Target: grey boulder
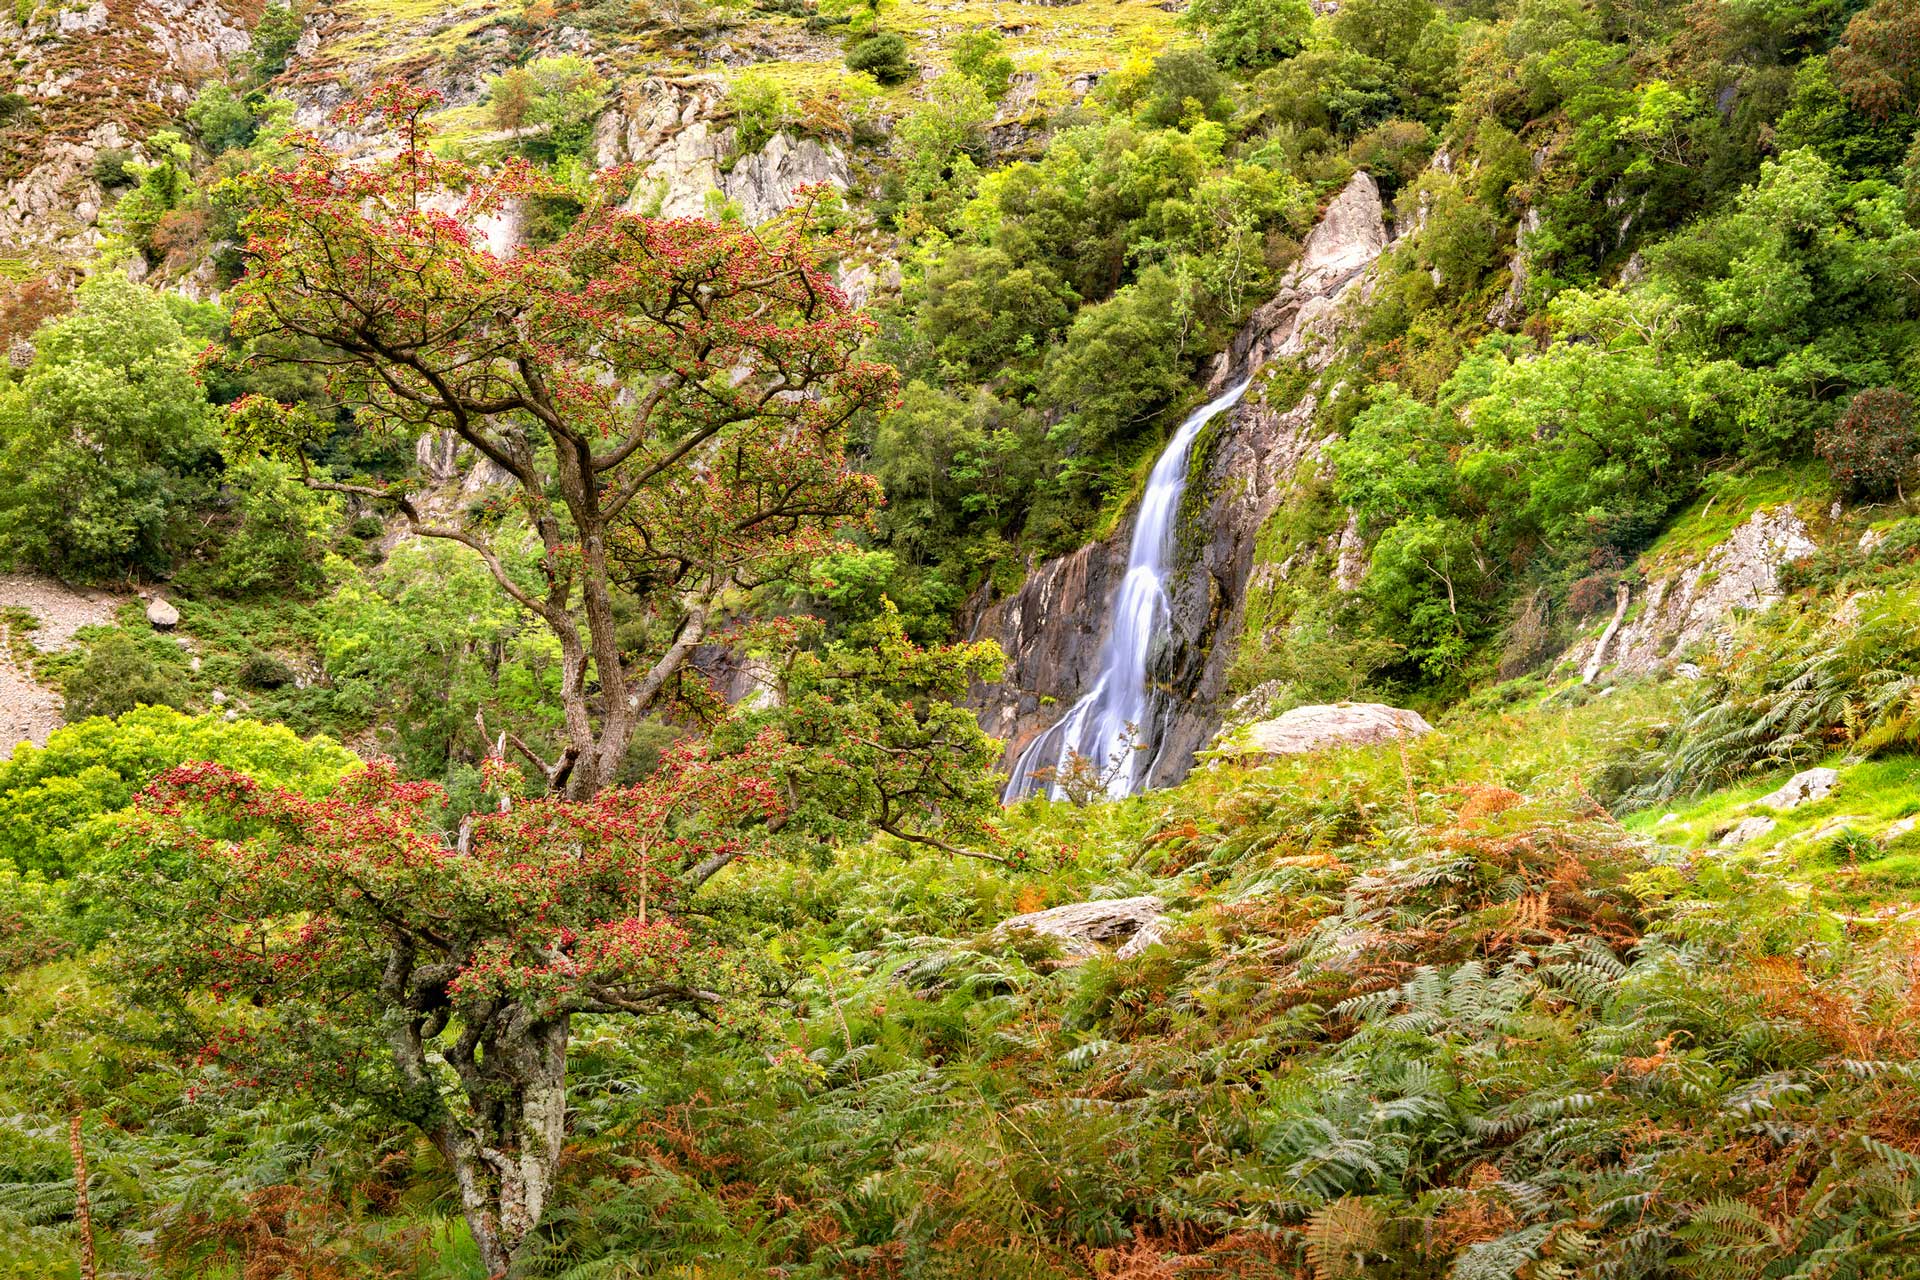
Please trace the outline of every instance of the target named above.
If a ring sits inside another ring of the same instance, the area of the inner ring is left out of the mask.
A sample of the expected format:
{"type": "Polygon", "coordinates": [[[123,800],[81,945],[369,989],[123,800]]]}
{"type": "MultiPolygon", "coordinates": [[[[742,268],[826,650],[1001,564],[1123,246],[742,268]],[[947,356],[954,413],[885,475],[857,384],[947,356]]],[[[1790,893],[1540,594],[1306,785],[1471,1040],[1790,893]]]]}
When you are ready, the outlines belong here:
{"type": "Polygon", "coordinates": [[[1433,727],[1414,711],[1373,703],[1340,703],[1296,707],[1277,717],[1248,724],[1220,746],[1217,754],[1237,758],[1256,758],[1300,754],[1336,747],[1370,745],[1416,737],[1429,733],[1433,727]]]}

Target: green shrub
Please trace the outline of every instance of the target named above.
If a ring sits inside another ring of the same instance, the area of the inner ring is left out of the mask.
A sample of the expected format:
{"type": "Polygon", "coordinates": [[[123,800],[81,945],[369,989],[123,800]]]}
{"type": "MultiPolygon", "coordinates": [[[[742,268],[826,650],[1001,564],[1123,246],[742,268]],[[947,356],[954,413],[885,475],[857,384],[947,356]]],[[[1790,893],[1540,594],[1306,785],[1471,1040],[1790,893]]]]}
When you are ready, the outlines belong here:
{"type": "Polygon", "coordinates": [[[846,53],[845,62],[849,69],[870,74],[883,85],[900,84],[914,75],[916,69],[910,58],[906,39],[897,32],[885,31],[866,36],[850,46],[846,53]]]}
{"type": "Polygon", "coordinates": [[[254,652],[243,661],[237,673],[241,683],[250,689],[263,690],[279,689],[295,682],[296,674],[288,665],[272,655],[264,652],[254,652]]]}
{"type": "Polygon", "coordinates": [[[604,104],[608,84],[589,60],[574,54],[539,58],[489,80],[488,89],[493,122],[499,128],[512,130],[534,125],[541,131],[521,143],[529,152],[547,161],[581,160],[591,153],[594,124],[604,104]]]}
{"type": "Polygon", "coordinates": [[[208,152],[216,156],[227,150],[246,147],[254,139],[258,123],[248,100],[238,96],[223,82],[213,80],[205,86],[186,110],[187,120],[208,152]]]}
{"type": "MultiPolygon", "coordinates": [[[[475,728],[476,711],[490,722],[537,726],[525,735],[538,744],[560,725],[556,692],[561,674],[558,645],[497,587],[487,570],[470,551],[440,539],[404,541],[381,567],[348,577],[318,607],[318,647],[329,681],[327,723],[378,726],[385,748],[417,776],[443,776],[451,763],[478,760],[489,746],[475,728]]],[[[516,556],[508,559],[518,573],[532,570],[516,556]]]]}
{"type": "Polygon", "coordinates": [[[773,136],[793,123],[794,105],[790,95],[772,78],[762,74],[748,74],[734,80],[728,90],[728,100],[734,112],[735,141],[734,146],[736,155],[747,155],[759,151],[773,136]]]}
{"type": "Polygon", "coordinates": [[[217,439],[203,392],[193,377],[191,343],[160,295],[117,272],[101,272],[81,284],[76,312],[42,327],[35,338],[36,356],[21,382],[0,389],[0,560],[73,578],[98,579],[133,573],[164,574],[197,534],[192,517],[205,501],[219,463],[217,439]]]}
{"type": "Polygon", "coordinates": [[[1189,46],[1176,46],[1163,53],[1154,61],[1147,83],[1141,117],[1149,124],[1166,127],[1182,123],[1195,111],[1205,118],[1225,117],[1226,96],[1230,83],[1215,60],[1204,50],[1189,46]]]}
{"type": "Polygon", "coordinates": [[[188,761],[214,761],[244,771],[263,785],[293,788],[309,795],[326,790],[357,761],[350,753],[326,737],[304,741],[285,728],[243,719],[229,722],[220,714],[190,716],[165,706],[145,706],[114,719],[92,718],[54,731],[44,748],[22,745],[0,767],[0,861],[51,876],[63,876],[86,864],[106,829],[100,822],[126,808],[137,792],[163,770],[188,761]]]}
{"type": "Polygon", "coordinates": [[[154,250],[154,237],[167,215],[181,209],[193,196],[191,148],[177,132],[165,129],[146,139],[144,149],[153,159],[148,163],[127,165],[125,171],[137,184],[114,205],[104,220],[119,243],[149,254],[154,250]]]}
{"type": "Polygon", "coordinates": [[[304,25],[303,7],[290,3],[274,3],[268,5],[254,26],[248,57],[251,64],[251,78],[256,83],[262,83],[275,77],[285,70],[286,64],[303,33],[304,25]]]}
{"type": "Polygon", "coordinates": [[[1299,52],[1313,23],[1313,13],[1306,0],[1195,0],[1183,20],[1206,35],[1208,52],[1223,66],[1256,68],[1271,65],[1299,52]]]}
{"type": "Polygon", "coordinates": [[[1009,92],[1015,67],[1013,60],[1006,52],[1006,43],[999,33],[988,27],[969,28],[954,38],[951,57],[954,70],[978,84],[990,100],[998,101],[1009,92]]]}
{"type": "Polygon", "coordinates": [[[128,168],[134,157],[129,149],[116,147],[102,149],[96,153],[90,172],[93,181],[106,188],[116,188],[128,185],[134,180],[128,168]]]}
{"type": "Polygon", "coordinates": [[[163,706],[178,709],[185,706],[188,695],[184,658],[172,643],[115,627],[105,631],[89,643],[83,660],[64,680],[65,718],[71,723],[94,717],[116,717],[141,705],[163,706]]]}
{"type": "Polygon", "coordinates": [[[330,498],[304,486],[289,465],[263,456],[232,465],[225,476],[233,492],[237,521],[218,548],[209,583],[223,594],[240,597],[265,593],[299,596],[315,591],[324,580],[325,533],[334,521],[335,502],[330,498]]]}

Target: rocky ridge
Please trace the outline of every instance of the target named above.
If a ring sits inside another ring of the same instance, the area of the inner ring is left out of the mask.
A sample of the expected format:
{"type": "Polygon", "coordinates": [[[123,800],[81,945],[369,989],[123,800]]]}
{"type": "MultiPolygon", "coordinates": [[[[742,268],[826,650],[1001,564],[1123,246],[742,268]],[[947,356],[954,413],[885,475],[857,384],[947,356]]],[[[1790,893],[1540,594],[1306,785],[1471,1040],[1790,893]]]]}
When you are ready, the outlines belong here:
{"type": "Polygon", "coordinates": [[[846,155],[838,145],[780,131],[755,152],[737,156],[738,131],[720,123],[724,85],[712,79],[670,80],[652,76],[628,91],[621,105],[605,113],[595,126],[595,161],[602,167],[629,163],[641,169],[631,205],[669,218],[709,216],[709,200],[715,195],[738,206],[746,222],[765,222],[791,205],[802,186],[825,185],[844,191],[852,182],[846,155]]]}

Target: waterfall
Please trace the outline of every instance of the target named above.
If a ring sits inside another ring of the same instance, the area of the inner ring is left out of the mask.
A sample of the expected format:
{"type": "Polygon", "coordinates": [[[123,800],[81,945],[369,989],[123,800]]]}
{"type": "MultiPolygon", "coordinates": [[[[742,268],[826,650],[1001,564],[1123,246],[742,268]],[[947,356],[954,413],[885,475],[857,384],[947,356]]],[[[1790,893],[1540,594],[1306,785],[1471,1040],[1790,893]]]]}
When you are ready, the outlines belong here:
{"type": "MultiPolygon", "coordinates": [[[[1042,789],[1032,774],[1043,769],[1065,770],[1077,755],[1103,776],[1109,796],[1130,795],[1152,771],[1154,742],[1143,739],[1151,733],[1148,667],[1155,641],[1163,634],[1170,613],[1166,584],[1173,550],[1175,521],[1181,505],[1192,443],[1206,423],[1238,402],[1248,384],[1243,382],[1192,413],[1180,426],[1154,465],[1136,518],[1125,577],[1113,605],[1110,625],[1100,650],[1098,676],[1089,690],[1061,719],[1037,737],[1020,755],[1002,799],[1010,803],[1042,789]]],[[[1043,785],[1057,798],[1064,792],[1057,781],[1043,785]]]]}

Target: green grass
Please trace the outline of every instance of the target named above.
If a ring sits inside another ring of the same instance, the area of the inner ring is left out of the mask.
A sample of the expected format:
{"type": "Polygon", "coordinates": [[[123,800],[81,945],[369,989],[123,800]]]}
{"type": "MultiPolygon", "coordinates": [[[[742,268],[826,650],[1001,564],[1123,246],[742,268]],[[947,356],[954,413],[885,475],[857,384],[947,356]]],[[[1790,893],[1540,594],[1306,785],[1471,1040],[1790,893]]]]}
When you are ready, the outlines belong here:
{"type": "Polygon", "coordinates": [[[1650,576],[1698,560],[1726,539],[1733,530],[1761,508],[1825,497],[1831,486],[1823,466],[1815,462],[1793,466],[1744,472],[1717,472],[1705,479],[1702,495],[1682,511],[1641,558],[1642,569],[1650,576]]]}
{"type": "Polygon", "coordinates": [[[957,8],[934,0],[902,0],[882,16],[881,26],[907,34],[917,60],[944,67],[946,36],[936,34],[981,25],[1005,32],[1019,72],[1039,72],[1043,88],[1060,88],[1059,82],[1084,71],[1108,72],[1144,50],[1155,51],[1177,31],[1178,16],[1155,5],[1115,0],[1092,0],[1061,6],[970,3],[957,8]]]}
{"type": "Polygon", "coordinates": [[[1838,755],[1821,763],[1839,770],[1840,780],[1833,793],[1823,800],[1778,812],[1755,803],[1778,788],[1795,771],[1783,770],[1744,786],[1714,792],[1687,804],[1646,810],[1628,816],[1623,824],[1627,829],[1681,849],[1734,862],[1759,862],[1784,875],[1838,891],[1855,909],[1873,905],[1884,890],[1920,885],[1920,830],[1890,838],[1889,827],[1920,812],[1920,759],[1898,755],[1854,764],[1838,755]],[[1719,851],[1717,840],[1738,822],[1749,817],[1771,817],[1777,824],[1771,832],[1735,850],[1719,851]]]}
{"type": "Polygon", "coordinates": [[[1627,816],[1622,823],[1628,829],[1689,848],[1703,848],[1716,834],[1748,816],[1774,817],[1779,826],[1752,848],[1783,847],[1841,817],[1856,819],[1855,828],[1872,834],[1892,823],[1920,811],[1920,760],[1903,755],[1852,764],[1843,756],[1835,756],[1822,763],[1839,771],[1839,783],[1829,797],[1784,811],[1759,806],[1756,801],[1774,791],[1797,771],[1785,769],[1742,787],[1713,792],[1689,804],[1641,811],[1627,816]]]}

